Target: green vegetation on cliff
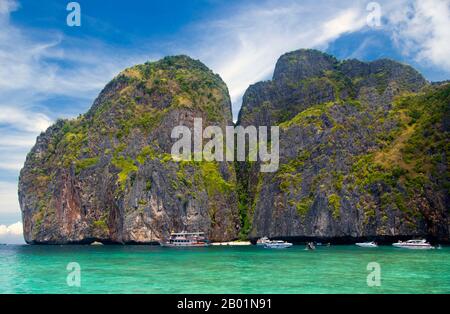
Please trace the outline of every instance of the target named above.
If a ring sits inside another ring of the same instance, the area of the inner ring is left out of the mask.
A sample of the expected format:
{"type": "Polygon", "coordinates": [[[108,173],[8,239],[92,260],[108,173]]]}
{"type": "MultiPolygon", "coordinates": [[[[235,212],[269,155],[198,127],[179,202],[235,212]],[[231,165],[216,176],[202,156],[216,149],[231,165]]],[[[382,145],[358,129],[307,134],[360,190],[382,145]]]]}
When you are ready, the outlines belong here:
{"type": "Polygon", "coordinates": [[[27,242],[75,243],[81,239],[97,239],[122,243],[150,241],[176,230],[206,231],[212,240],[218,241],[261,236],[322,236],[326,237],[357,236],[427,235],[448,239],[448,206],[450,190],[448,166],[450,84],[431,86],[411,67],[387,59],[366,63],[355,60],[338,61],[334,57],[312,50],[302,50],[283,55],[277,63],[273,80],[252,85],[245,94],[238,125],[280,125],[280,166],[276,173],[259,173],[259,162],[174,162],[170,156],[172,127],[179,125],[192,126],[194,117],[202,117],[205,125],[231,125],[231,106],[227,88],[220,78],[200,62],[185,56],[169,57],[126,69],[106,86],[87,113],[72,120],[60,120],[39,137],[21,173],[19,189],[27,242]]]}
{"type": "Polygon", "coordinates": [[[25,220],[25,239],[30,242],[39,241],[61,243],[97,238],[119,242],[146,242],[156,234],[161,237],[171,230],[199,229],[208,233],[213,240],[231,240],[237,237],[239,226],[235,221],[238,215],[235,172],[233,167],[224,167],[217,163],[202,162],[186,165],[173,161],[170,152],[173,141],[170,136],[173,128],[179,125],[192,125],[194,118],[203,118],[205,124],[224,126],[232,122],[231,105],[227,88],[223,81],[203,64],[186,56],[175,56],[129,68],[123,71],[104,88],[88,112],[72,120],[60,120],[39,137],[37,144],[29,154],[20,179],[21,196],[24,213],[31,218],[25,220]],[[37,207],[42,201],[46,205],[37,207]],[[58,216],[52,213],[65,213],[58,216]]]}
{"type": "Polygon", "coordinates": [[[250,236],[281,234],[296,236],[313,236],[327,230],[327,236],[361,235],[427,234],[448,239],[448,200],[449,190],[448,156],[449,85],[430,86],[417,71],[410,67],[391,60],[380,60],[367,63],[354,60],[339,61],[318,51],[300,50],[282,56],[279,60],[272,80],[253,85],[246,91],[238,123],[244,125],[271,123],[280,126],[280,168],[273,176],[265,176],[249,171],[247,167],[238,168],[242,177],[244,173],[254,185],[259,182],[268,187],[259,192],[248,188],[242,193],[257,202],[255,207],[247,206],[253,217],[250,236]],[[299,159],[305,153],[307,158],[299,159]]]}

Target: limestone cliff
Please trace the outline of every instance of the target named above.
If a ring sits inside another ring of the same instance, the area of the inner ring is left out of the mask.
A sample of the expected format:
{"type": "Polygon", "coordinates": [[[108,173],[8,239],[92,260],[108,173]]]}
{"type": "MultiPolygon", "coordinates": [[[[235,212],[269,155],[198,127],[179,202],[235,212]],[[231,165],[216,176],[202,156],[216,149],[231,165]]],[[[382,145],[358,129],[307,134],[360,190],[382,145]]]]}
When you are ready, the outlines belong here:
{"type": "Polygon", "coordinates": [[[172,231],[205,231],[213,241],[262,236],[298,239],[323,239],[350,241],[361,238],[393,240],[404,237],[423,236],[449,242],[449,131],[450,83],[430,84],[412,67],[390,60],[367,62],[352,60],[340,61],[329,55],[313,50],[299,50],[284,55],[278,60],[272,80],[253,84],[245,93],[237,124],[244,126],[280,126],[280,167],[276,173],[260,173],[258,162],[173,162],[170,153],[174,140],[170,136],[174,126],[185,125],[192,129],[194,118],[203,118],[204,125],[232,126],[231,106],[226,85],[203,64],[185,56],[171,57],[126,69],[106,86],[87,113],[74,120],[60,120],[39,136],[22,169],[19,182],[19,198],[23,216],[25,240],[29,243],[89,243],[97,240],[106,243],[145,243],[161,240],[172,231]]]}
{"type": "Polygon", "coordinates": [[[277,237],[346,239],[353,238],[392,238],[418,236],[427,236],[449,241],[449,175],[448,171],[450,84],[431,87],[420,74],[411,67],[389,60],[380,60],[366,63],[355,60],[338,61],[333,57],[314,50],[299,50],[282,56],[278,61],[272,81],[256,83],[245,92],[238,123],[242,125],[280,125],[280,169],[277,173],[265,174],[258,172],[258,163],[243,163],[239,165],[240,198],[245,204],[241,213],[243,230],[253,238],[264,236],[277,237]]]}
{"type": "Polygon", "coordinates": [[[204,124],[224,127],[232,123],[231,105],[227,88],[221,79],[200,62],[183,56],[165,58],[157,62],[143,64],[125,70],[110,82],[100,94],[89,111],[74,120],[60,120],[37,138],[36,144],[27,157],[25,165],[20,174],[19,198],[23,216],[25,240],[29,243],[88,243],[95,240],[107,243],[143,243],[161,240],[172,231],[205,231],[212,240],[221,241],[235,239],[239,230],[237,197],[235,192],[236,178],[233,163],[197,162],[187,162],[177,163],[171,160],[171,147],[175,140],[170,137],[173,127],[180,125],[192,126],[194,118],[203,118],[204,124]]]}

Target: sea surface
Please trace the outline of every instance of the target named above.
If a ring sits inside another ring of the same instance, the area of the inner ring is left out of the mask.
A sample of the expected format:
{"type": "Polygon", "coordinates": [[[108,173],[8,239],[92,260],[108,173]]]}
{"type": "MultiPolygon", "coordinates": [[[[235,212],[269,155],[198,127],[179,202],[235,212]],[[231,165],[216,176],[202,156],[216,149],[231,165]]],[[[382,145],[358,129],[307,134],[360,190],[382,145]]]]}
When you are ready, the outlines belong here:
{"type": "Polygon", "coordinates": [[[316,251],[305,251],[303,246],[295,246],[289,249],[273,250],[252,246],[175,249],[156,246],[56,246],[0,245],[0,293],[272,293],[450,293],[450,247],[427,251],[406,250],[385,246],[377,248],[360,248],[353,246],[318,247],[316,251]],[[368,286],[367,281],[375,283],[377,269],[372,267],[374,262],[379,264],[380,286],[368,286]],[[77,267],[73,268],[72,262],[78,263],[80,270],[77,278],[77,267]],[[80,287],[76,286],[76,278],[80,279],[80,287]],[[71,286],[67,283],[68,275],[71,286]]]}

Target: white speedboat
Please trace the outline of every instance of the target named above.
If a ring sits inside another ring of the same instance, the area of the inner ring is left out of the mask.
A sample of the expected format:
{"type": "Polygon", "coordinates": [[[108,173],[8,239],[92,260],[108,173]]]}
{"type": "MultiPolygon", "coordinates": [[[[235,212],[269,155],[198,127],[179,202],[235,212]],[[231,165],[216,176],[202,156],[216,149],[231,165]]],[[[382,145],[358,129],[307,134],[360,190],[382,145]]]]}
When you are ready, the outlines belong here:
{"type": "Polygon", "coordinates": [[[263,237],[257,240],[257,241],[256,245],[260,245],[259,246],[266,244],[264,243],[268,243],[271,242],[269,238],[265,236],[266,237],[263,237]]]}
{"type": "Polygon", "coordinates": [[[378,246],[375,242],[371,241],[372,242],[368,242],[356,243],[357,246],[367,248],[371,248],[378,247],[378,246]]]}
{"type": "Polygon", "coordinates": [[[289,248],[289,247],[293,246],[293,244],[288,242],[282,241],[269,241],[264,244],[264,248],[277,249],[289,248]]]}
{"type": "Polygon", "coordinates": [[[409,240],[405,242],[400,241],[396,243],[392,243],[394,247],[410,249],[434,249],[434,247],[425,240],[423,239],[421,240],[409,240]]]}

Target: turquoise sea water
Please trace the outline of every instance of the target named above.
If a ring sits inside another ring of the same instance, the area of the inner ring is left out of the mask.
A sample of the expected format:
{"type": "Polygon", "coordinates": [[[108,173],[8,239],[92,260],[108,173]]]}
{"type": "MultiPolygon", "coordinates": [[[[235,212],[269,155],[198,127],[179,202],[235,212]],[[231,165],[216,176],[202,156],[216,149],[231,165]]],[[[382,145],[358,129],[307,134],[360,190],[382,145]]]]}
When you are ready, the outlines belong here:
{"type": "Polygon", "coordinates": [[[178,249],[164,248],[155,246],[23,246],[0,246],[0,293],[450,293],[450,247],[445,247],[439,250],[417,251],[398,249],[386,246],[373,249],[368,249],[349,246],[318,247],[317,251],[305,251],[303,245],[283,250],[269,250],[253,246],[237,247],[219,247],[178,249]],[[66,278],[69,273],[66,269],[69,262],[78,262],[81,268],[81,287],[71,287],[67,285],[66,278]],[[369,273],[366,266],[371,262],[378,262],[381,268],[381,287],[369,287],[366,280],[369,273]]]}

